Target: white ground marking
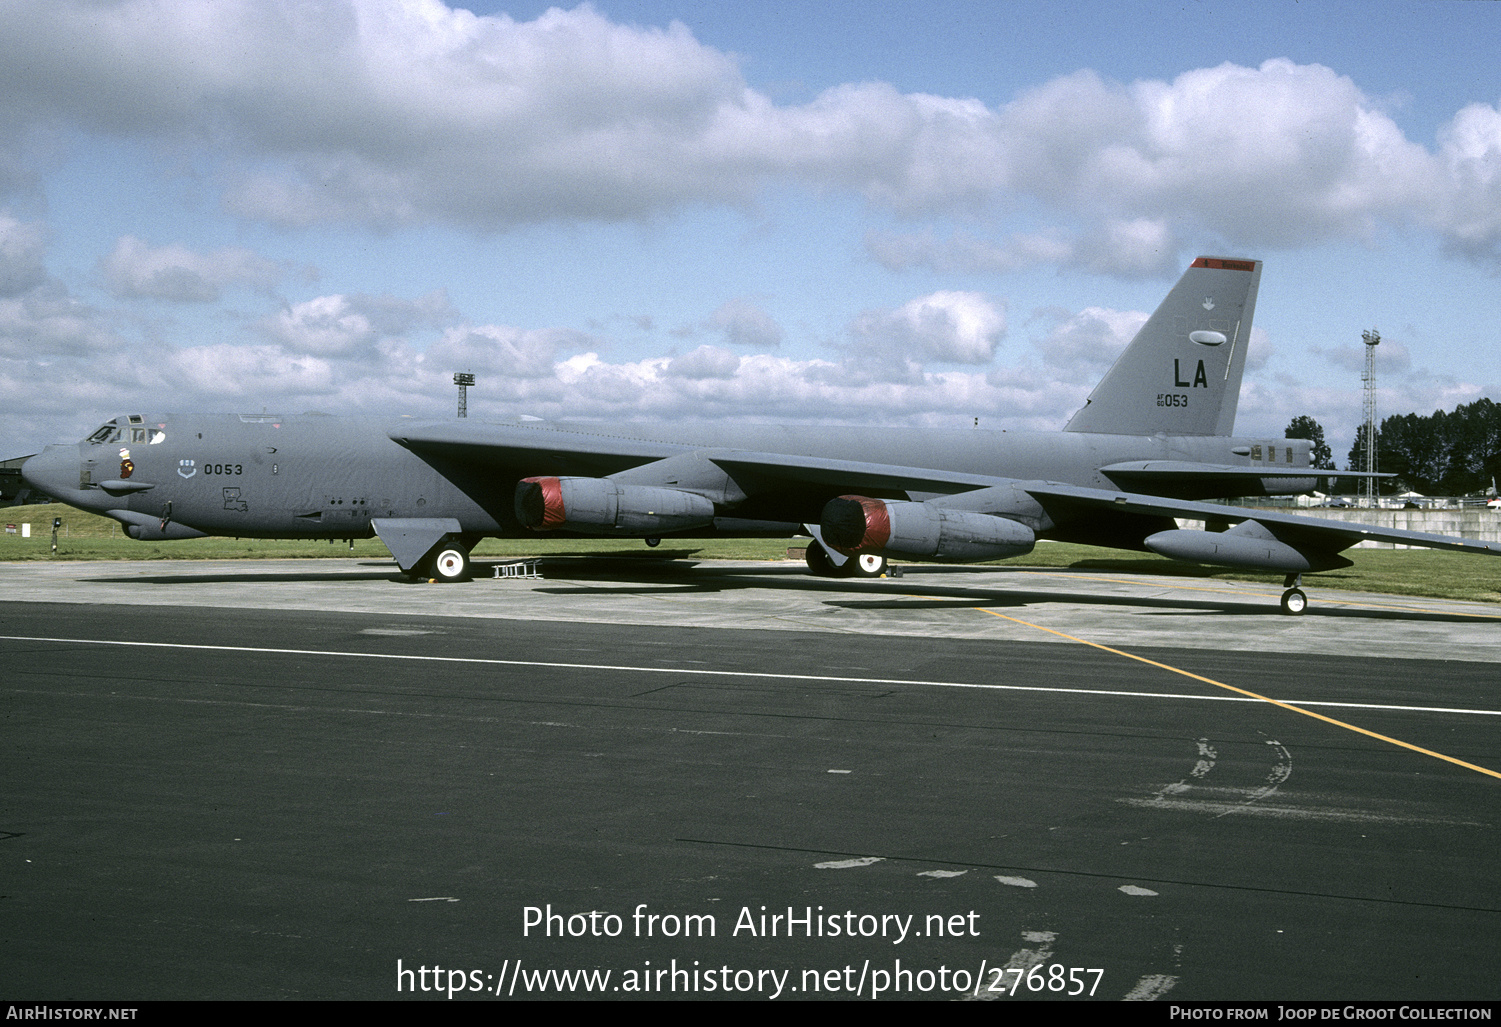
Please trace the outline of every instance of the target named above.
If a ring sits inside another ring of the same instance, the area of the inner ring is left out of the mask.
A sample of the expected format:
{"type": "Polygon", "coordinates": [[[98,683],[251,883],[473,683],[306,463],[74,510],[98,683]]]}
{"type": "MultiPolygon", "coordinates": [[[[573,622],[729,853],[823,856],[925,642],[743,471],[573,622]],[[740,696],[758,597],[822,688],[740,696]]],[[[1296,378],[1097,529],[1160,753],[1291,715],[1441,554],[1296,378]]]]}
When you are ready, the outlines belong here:
{"type": "MultiPolygon", "coordinates": [[[[1001,971],[997,984],[1017,983],[1017,979],[1008,971],[1020,971],[1022,978],[1035,967],[1042,965],[1050,960],[1053,954],[1052,944],[1057,938],[1056,932],[1044,931],[1022,931],[1021,935],[1024,941],[1039,946],[1035,948],[1023,948],[1013,953],[1001,971]]],[[[982,1001],[991,1001],[1010,995],[1009,991],[1004,992],[984,990],[976,997],[982,1001]]],[[[1027,994],[1026,988],[1022,987],[1020,994],[1027,994]]]]}
{"type": "Polygon", "coordinates": [[[1015,887],[1028,888],[1037,888],[1037,883],[1027,878],[997,875],[995,879],[1002,884],[1015,887]]]}
{"type": "Polygon", "coordinates": [[[1130,806],[1160,810],[1208,814],[1216,817],[1231,813],[1240,815],[1280,819],[1315,821],[1415,825],[1489,826],[1483,822],[1329,807],[1279,805],[1275,806],[1248,805],[1244,797],[1246,789],[1201,789],[1232,794],[1237,797],[1235,801],[1203,798],[1125,798],[1116,800],[1130,806]]]}
{"type": "Polygon", "coordinates": [[[1129,992],[1123,997],[1122,1001],[1152,1001],[1158,999],[1172,988],[1178,981],[1178,977],[1166,975],[1151,975],[1140,978],[1129,992]]]}
{"type": "Polygon", "coordinates": [[[942,879],[963,876],[969,872],[966,870],[956,871],[935,870],[920,872],[916,875],[942,879]]]}
{"type": "Polygon", "coordinates": [[[1196,778],[1202,778],[1213,768],[1218,757],[1217,751],[1210,745],[1208,738],[1200,738],[1197,744],[1200,758],[1191,772],[1190,776],[1196,778]]]}
{"type": "Polygon", "coordinates": [[[1141,897],[1149,897],[1158,896],[1158,892],[1135,885],[1121,885],[1118,890],[1127,895],[1141,897]]]}
{"type": "MultiPolygon", "coordinates": [[[[581,671],[596,670],[686,676],[947,688],[1205,702],[1264,703],[1264,699],[1237,696],[958,682],[918,679],[902,679],[649,666],[596,664],[428,655],[368,653],[349,651],[213,645],[76,638],[0,635],[0,640],[30,642],[243,653],[475,665],[525,667],[581,671]]],[[[1276,701],[1302,706],[1501,717],[1501,709],[1450,708],[1383,704],[1329,702],[1281,697],[1276,701]]]]}
{"type": "Polygon", "coordinates": [[[1274,794],[1292,775],[1292,761],[1289,751],[1278,741],[1266,738],[1265,743],[1274,750],[1273,765],[1261,786],[1249,789],[1210,788],[1200,784],[1191,784],[1190,779],[1202,782],[1215,767],[1219,754],[1207,737],[1196,742],[1198,759],[1188,778],[1161,786],[1149,800],[1131,799],[1118,800],[1130,805],[1145,806],[1182,811],[1212,813],[1216,818],[1239,812],[1264,813],[1261,809],[1248,811],[1244,808],[1274,794]],[[1209,801],[1198,797],[1206,794],[1234,795],[1241,797],[1239,802],[1209,801]],[[1191,792],[1195,797],[1187,798],[1191,792]]]}
{"type": "Polygon", "coordinates": [[[883,857],[862,857],[844,860],[821,862],[813,866],[818,869],[842,869],[862,867],[883,861],[883,857]]]}
{"type": "MultiPolygon", "coordinates": [[[[1264,785],[1250,793],[1241,806],[1247,806],[1275,793],[1282,783],[1290,778],[1292,771],[1292,761],[1289,751],[1276,740],[1267,739],[1266,744],[1275,750],[1274,765],[1266,777],[1264,785]]],[[[1223,817],[1237,810],[1227,810],[1217,815],[1223,817]]]]}

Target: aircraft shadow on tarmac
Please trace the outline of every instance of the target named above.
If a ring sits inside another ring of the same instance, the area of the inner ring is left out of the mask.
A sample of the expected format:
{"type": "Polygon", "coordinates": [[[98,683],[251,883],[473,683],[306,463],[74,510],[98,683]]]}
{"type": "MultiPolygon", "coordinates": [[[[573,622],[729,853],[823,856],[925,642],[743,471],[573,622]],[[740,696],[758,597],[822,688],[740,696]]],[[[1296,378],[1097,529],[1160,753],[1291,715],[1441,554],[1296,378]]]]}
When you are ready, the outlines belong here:
{"type": "Polygon", "coordinates": [[[315,569],[249,573],[222,573],[109,576],[82,579],[93,583],[114,584],[145,584],[166,585],[257,583],[311,583],[345,581],[357,581],[402,580],[394,564],[387,561],[361,565],[369,570],[328,572],[315,569]]]}
{"type": "MultiPolygon", "coordinates": [[[[686,594],[774,588],[795,588],[802,592],[823,591],[847,596],[851,591],[880,589],[881,598],[829,600],[826,605],[853,610],[933,610],[937,600],[959,601],[973,607],[1017,607],[1055,603],[1107,606],[1127,606],[1162,614],[1187,613],[1283,616],[1272,594],[1262,601],[1248,598],[1173,598],[1036,590],[1000,591],[993,587],[965,587],[951,578],[984,573],[1036,573],[1034,568],[987,566],[926,565],[902,567],[902,596],[888,596],[889,583],[871,579],[827,579],[810,577],[801,566],[782,564],[722,568],[707,564],[611,560],[608,567],[590,567],[587,557],[544,562],[543,578],[608,582],[615,587],[540,587],[537,592],[561,595],[606,594],[634,584],[665,586],[656,588],[629,587],[631,594],[686,594]],[[951,579],[940,584],[913,580],[938,575],[951,579]]],[[[1302,616],[1400,620],[1409,622],[1470,623],[1485,619],[1484,615],[1452,614],[1439,611],[1338,607],[1340,592],[1317,592],[1323,603],[1316,600],[1302,616]]],[[[1147,585],[1154,574],[1142,568],[1161,566],[1157,561],[1108,561],[1086,561],[1064,568],[1046,568],[1043,573],[1069,574],[1107,571],[1138,576],[1147,585]]],[[[1187,568],[1190,574],[1175,573],[1172,577],[1214,580],[1212,568],[1187,568]]],[[[1392,596],[1392,603],[1402,602],[1402,597],[1392,596]]]]}
{"type": "MultiPolygon", "coordinates": [[[[889,595],[890,580],[812,578],[801,565],[775,563],[753,566],[722,567],[681,558],[683,554],[671,552],[627,555],[543,557],[539,567],[541,578],[561,581],[558,586],[537,587],[539,594],[570,595],[606,594],[627,590],[632,594],[684,594],[794,588],[802,592],[830,592],[846,598],[827,600],[827,605],[853,610],[933,610],[941,600],[977,607],[1019,607],[1057,603],[1131,607],[1161,614],[1281,615],[1272,595],[1261,601],[1236,598],[1175,598],[1037,590],[1003,590],[980,586],[966,587],[953,579],[967,576],[1036,573],[1034,568],[990,566],[923,565],[902,567],[902,596],[889,595]],[[851,591],[881,590],[868,599],[847,598],[851,591]],[[562,586],[561,582],[602,582],[599,586],[562,586]],[[920,580],[935,577],[947,579],[940,583],[920,580]]],[[[260,572],[112,576],[87,579],[96,583],[174,585],[255,583],[271,584],[386,581],[403,584],[412,583],[390,561],[361,562],[359,570],[329,571],[316,567],[260,572]]],[[[1303,616],[1334,617],[1444,623],[1473,623],[1485,616],[1406,609],[1338,606],[1340,592],[1320,591],[1303,616]]],[[[1130,574],[1149,584],[1157,564],[1153,561],[1084,561],[1069,567],[1047,568],[1042,572],[1064,576],[1094,572],[1130,574]]],[[[474,578],[489,581],[497,568],[517,560],[477,561],[474,565],[474,578]]],[[[1172,577],[1213,579],[1213,569],[1188,568],[1172,577]]]]}

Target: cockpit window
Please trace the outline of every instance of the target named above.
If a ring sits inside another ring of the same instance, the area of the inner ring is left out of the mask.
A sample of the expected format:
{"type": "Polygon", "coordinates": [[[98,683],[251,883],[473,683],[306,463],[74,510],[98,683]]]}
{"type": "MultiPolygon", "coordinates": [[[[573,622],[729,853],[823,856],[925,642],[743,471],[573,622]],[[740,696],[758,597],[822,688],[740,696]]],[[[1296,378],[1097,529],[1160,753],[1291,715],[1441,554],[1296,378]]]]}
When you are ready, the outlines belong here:
{"type": "Polygon", "coordinates": [[[115,421],[111,420],[87,437],[86,441],[93,444],[99,444],[111,442],[119,436],[115,421]]]}

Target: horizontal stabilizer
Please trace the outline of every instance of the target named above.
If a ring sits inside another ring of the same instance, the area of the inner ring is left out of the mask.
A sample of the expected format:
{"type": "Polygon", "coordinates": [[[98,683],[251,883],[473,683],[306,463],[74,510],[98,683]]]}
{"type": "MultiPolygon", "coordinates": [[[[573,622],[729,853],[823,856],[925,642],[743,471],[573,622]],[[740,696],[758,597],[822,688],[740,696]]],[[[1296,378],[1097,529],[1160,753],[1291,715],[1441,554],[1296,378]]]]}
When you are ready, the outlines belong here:
{"type": "Polygon", "coordinates": [[[1340,471],[1307,467],[1274,468],[1270,466],[1215,464],[1186,461],[1150,460],[1117,463],[1101,467],[1100,471],[1113,481],[1167,479],[1195,477],[1209,479],[1220,477],[1287,478],[1331,477],[1372,478],[1394,478],[1394,474],[1383,472],[1340,471]]]}
{"type": "Polygon", "coordinates": [[[1213,464],[1188,461],[1147,460],[1117,463],[1101,467],[1099,472],[1124,490],[1162,496],[1202,498],[1290,494],[1313,491],[1320,479],[1340,477],[1367,477],[1390,478],[1391,474],[1358,472],[1336,472],[1308,467],[1285,466],[1213,464]]]}

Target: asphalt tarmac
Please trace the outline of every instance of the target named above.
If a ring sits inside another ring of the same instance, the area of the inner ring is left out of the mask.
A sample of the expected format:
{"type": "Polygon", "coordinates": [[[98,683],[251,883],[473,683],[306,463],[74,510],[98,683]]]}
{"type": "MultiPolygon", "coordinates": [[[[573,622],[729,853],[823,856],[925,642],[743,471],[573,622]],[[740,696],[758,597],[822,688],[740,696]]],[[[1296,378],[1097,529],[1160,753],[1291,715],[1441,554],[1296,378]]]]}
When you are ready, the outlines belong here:
{"type": "Polygon", "coordinates": [[[615,565],[555,560],[542,578],[481,579],[459,586],[402,583],[389,565],[348,562],[0,564],[0,921],[0,999],[203,999],[836,998],[1267,1000],[1493,1000],[1500,997],[1501,677],[1495,658],[1501,607],[1311,590],[1306,616],[1280,616],[1274,588],[1185,579],[1049,571],[920,569],[877,582],[810,579],[789,564],[615,565]]]}

